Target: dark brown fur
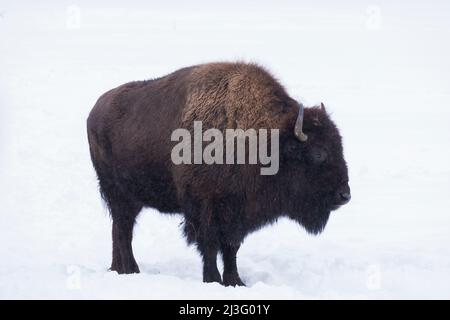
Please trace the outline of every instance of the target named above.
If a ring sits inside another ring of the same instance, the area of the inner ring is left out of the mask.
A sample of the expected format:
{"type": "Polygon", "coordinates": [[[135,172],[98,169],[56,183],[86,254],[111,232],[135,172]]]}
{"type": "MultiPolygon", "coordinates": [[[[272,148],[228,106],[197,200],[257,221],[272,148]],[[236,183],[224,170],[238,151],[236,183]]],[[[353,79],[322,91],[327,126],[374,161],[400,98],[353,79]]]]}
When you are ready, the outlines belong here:
{"type": "Polygon", "coordinates": [[[298,112],[298,104],[266,70],[254,64],[236,63],[211,63],[182,69],[156,80],[132,82],[111,90],[100,97],[88,118],[88,135],[92,160],[98,176],[102,195],[110,210],[113,221],[113,257],[111,269],[121,273],[139,272],[131,247],[133,224],[142,207],[152,207],[166,213],[183,213],[185,218],[184,229],[188,242],[196,244],[204,260],[203,278],[207,282],[215,281],[228,285],[243,285],[236,268],[236,253],[245,236],[282,216],[287,216],[299,222],[308,231],[315,234],[323,230],[331,211],[347,201],[340,195],[349,194],[347,168],[344,160],[340,134],[323,107],[305,108],[304,132],[310,137],[306,142],[299,142],[294,135],[294,127],[298,112]],[[193,121],[203,121],[203,131],[209,128],[280,129],[280,170],[275,176],[263,176],[259,174],[260,165],[174,165],[171,160],[171,150],[175,143],[170,140],[172,131],[177,128],[193,129],[193,121]],[[221,252],[224,260],[223,279],[216,267],[216,255],[221,252]],[[318,161],[319,155],[326,156],[326,161],[318,161]]]}

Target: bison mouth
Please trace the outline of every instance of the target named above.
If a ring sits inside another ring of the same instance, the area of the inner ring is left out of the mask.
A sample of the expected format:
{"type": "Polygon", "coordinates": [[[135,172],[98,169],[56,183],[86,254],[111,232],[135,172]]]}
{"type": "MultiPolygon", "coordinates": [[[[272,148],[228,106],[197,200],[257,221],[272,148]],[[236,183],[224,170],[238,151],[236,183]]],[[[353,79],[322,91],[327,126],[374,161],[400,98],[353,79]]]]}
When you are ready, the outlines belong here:
{"type": "Polygon", "coordinates": [[[332,205],[330,209],[330,211],[334,211],[340,208],[342,206],[338,204],[334,204],[336,205],[332,205]]]}

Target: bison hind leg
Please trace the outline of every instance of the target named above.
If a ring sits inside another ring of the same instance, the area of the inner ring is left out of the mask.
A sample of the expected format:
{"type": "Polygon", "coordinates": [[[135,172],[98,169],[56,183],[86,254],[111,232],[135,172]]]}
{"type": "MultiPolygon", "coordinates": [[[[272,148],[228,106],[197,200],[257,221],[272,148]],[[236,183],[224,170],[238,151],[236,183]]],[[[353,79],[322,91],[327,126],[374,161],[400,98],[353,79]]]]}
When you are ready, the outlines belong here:
{"type": "Polygon", "coordinates": [[[132,247],[133,230],[136,218],[143,207],[141,203],[133,199],[131,195],[125,194],[119,186],[109,177],[99,174],[99,178],[101,194],[107,205],[112,219],[112,261],[110,270],[115,271],[121,274],[139,273],[139,269],[134,257],[132,247]]]}
{"type": "Polygon", "coordinates": [[[135,216],[129,216],[131,217],[119,218],[113,218],[112,236],[113,238],[113,253],[111,266],[110,270],[115,271],[120,274],[124,274],[139,273],[140,271],[136,261],[133,254],[132,245],[132,238],[135,216]]]}

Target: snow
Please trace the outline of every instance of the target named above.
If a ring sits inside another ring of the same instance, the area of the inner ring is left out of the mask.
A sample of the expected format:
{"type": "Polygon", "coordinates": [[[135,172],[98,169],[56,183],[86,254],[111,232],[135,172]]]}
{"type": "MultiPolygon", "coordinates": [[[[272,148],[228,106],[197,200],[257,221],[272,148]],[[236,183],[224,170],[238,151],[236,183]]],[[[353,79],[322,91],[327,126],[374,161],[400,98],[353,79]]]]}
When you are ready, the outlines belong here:
{"type": "Polygon", "coordinates": [[[333,3],[321,1],[313,5],[296,1],[274,2],[227,2],[219,6],[204,2],[169,4],[128,1],[126,7],[106,0],[93,5],[83,1],[69,3],[48,1],[37,4],[1,1],[0,9],[0,298],[124,299],[335,299],[450,298],[450,154],[449,149],[450,57],[450,5],[444,1],[396,3],[386,1],[333,3]],[[181,216],[166,216],[149,209],[141,213],[135,230],[134,251],[142,273],[135,275],[119,275],[107,271],[111,256],[110,220],[98,194],[95,176],[89,157],[84,121],[96,100],[106,90],[128,81],[158,77],[181,67],[209,61],[237,59],[259,62],[269,68],[295,97],[310,105],[324,101],[343,134],[353,197],[350,203],[333,214],[324,233],[318,237],[310,236],[294,222],[284,219],[249,236],[239,252],[238,263],[246,288],[226,288],[216,284],[202,284],[200,258],[195,249],[186,245],[180,229],[181,216]]]}

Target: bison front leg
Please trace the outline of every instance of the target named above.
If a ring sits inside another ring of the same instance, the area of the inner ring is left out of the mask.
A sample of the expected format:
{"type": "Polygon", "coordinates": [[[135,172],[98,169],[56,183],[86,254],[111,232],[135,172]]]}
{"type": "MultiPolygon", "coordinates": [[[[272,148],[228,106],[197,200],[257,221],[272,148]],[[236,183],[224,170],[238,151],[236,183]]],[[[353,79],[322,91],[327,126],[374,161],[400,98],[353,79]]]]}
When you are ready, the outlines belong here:
{"type": "Polygon", "coordinates": [[[188,243],[195,243],[201,255],[203,263],[203,282],[209,283],[214,282],[222,283],[222,279],[217,267],[217,256],[220,246],[217,236],[218,232],[215,222],[212,218],[211,204],[208,202],[197,201],[191,197],[186,197],[184,209],[185,216],[184,231],[188,243]]]}
{"type": "Polygon", "coordinates": [[[224,267],[223,278],[223,284],[226,286],[245,286],[245,285],[240,278],[238,272],[236,260],[237,251],[239,250],[240,246],[239,244],[221,244],[221,250],[223,258],[224,267]]]}
{"type": "Polygon", "coordinates": [[[218,249],[210,246],[204,245],[199,245],[199,249],[203,259],[203,282],[208,283],[213,282],[222,283],[221,275],[217,267],[217,259],[218,249]]]}

